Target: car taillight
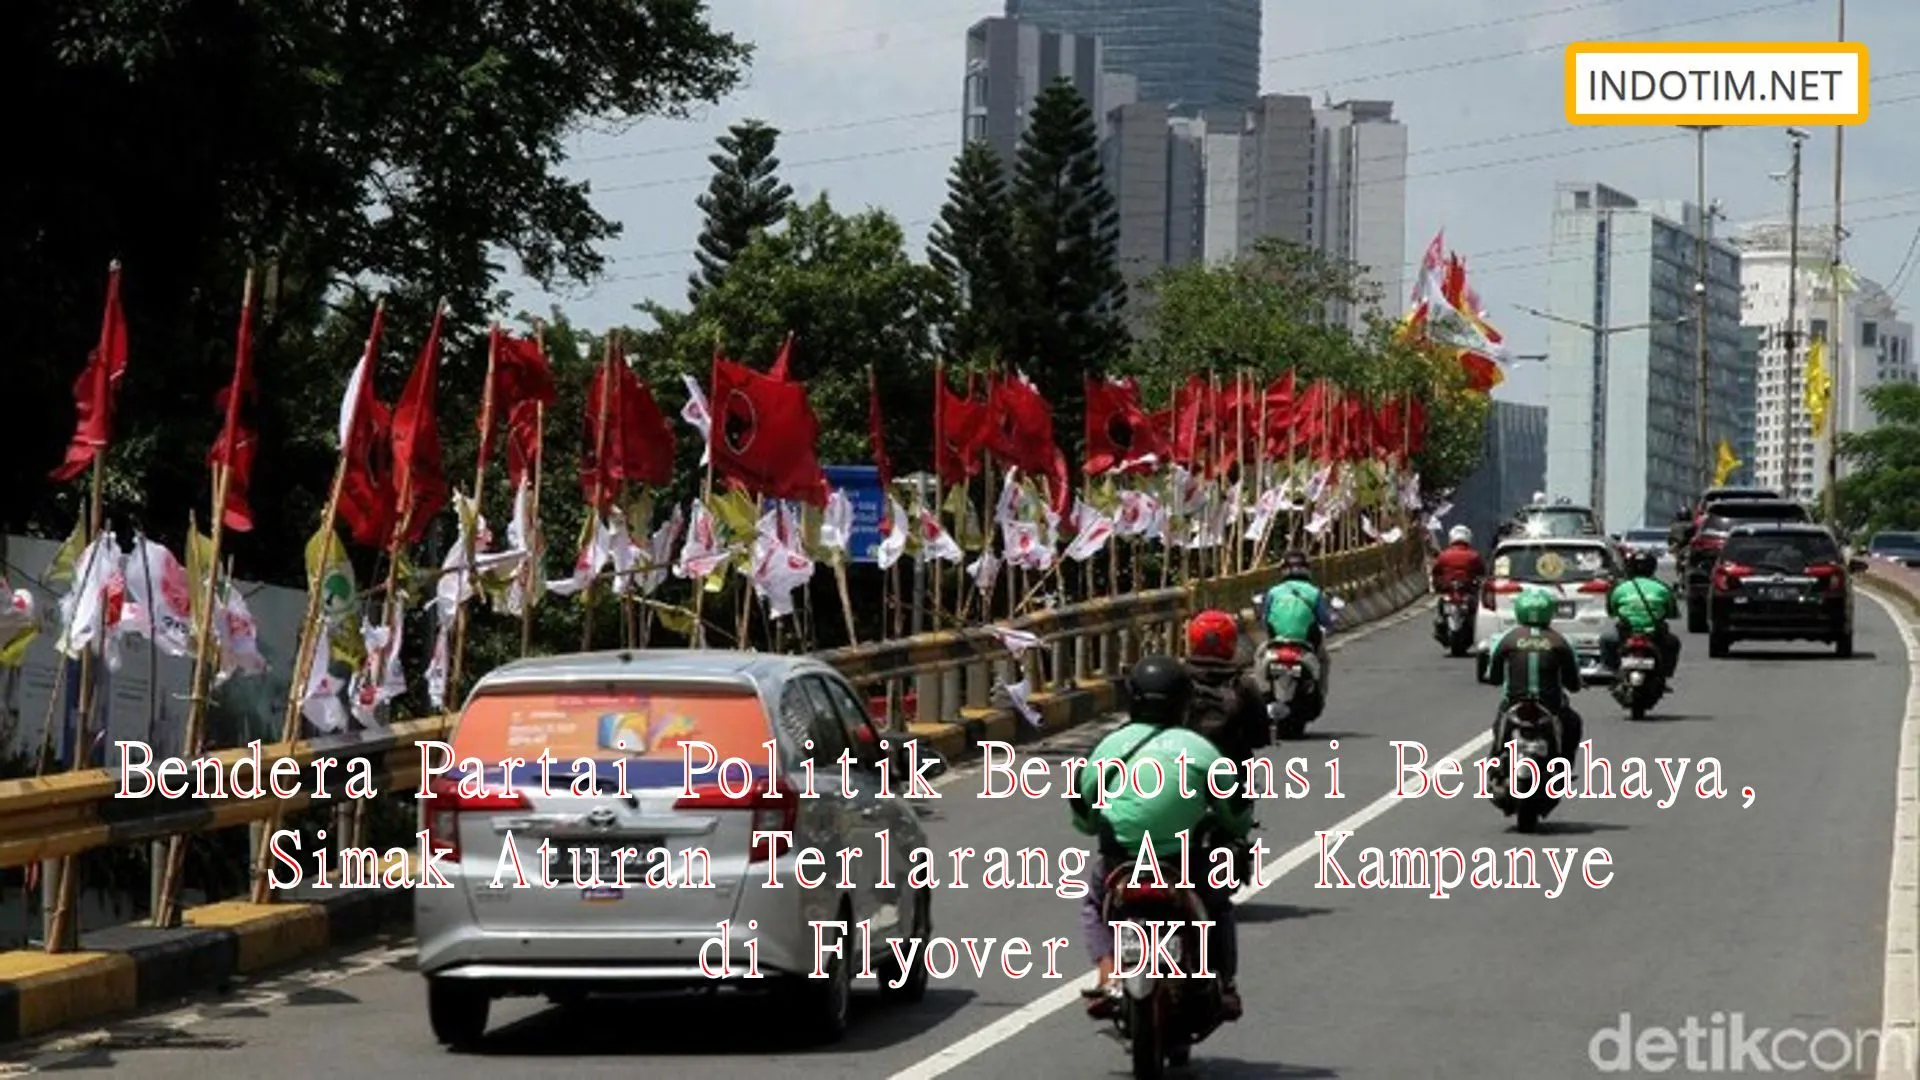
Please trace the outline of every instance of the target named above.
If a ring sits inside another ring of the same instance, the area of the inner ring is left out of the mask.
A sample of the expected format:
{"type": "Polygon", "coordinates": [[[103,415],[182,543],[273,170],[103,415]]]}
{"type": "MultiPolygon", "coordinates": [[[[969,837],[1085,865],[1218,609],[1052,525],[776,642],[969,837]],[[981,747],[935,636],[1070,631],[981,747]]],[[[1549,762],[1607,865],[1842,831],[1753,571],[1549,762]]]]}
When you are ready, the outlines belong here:
{"type": "Polygon", "coordinates": [[[1836,564],[1817,564],[1807,567],[1808,575],[1821,580],[1826,590],[1830,592],[1842,592],[1845,585],[1845,568],[1836,564]]]}
{"type": "Polygon", "coordinates": [[[1494,598],[1498,595],[1507,595],[1516,594],[1522,591],[1522,586],[1517,582],[1507,579],[1495,579],[1484,585],[1482,593],[1482,605],[1484,609],[1490,611],[1495,610],[1496,603],[1494,598]]]}
{"type": "Polygon", "coordinates": [[[1721,562],[1714,569],[1713,585],[1716,590],[1723,591],[1729,590],[1738,584],[1742,578],[1755,572],[1752,567],[1737,563],[1721,562]]]}
{"type": "Polygon", "coordinates": [[[1581,584],[1577,591],[1584,594],[1598,594],[1603,595],[1611,592],[1611,583],[1605,579],[1593,579],[1581,584]]]}
{"type": "Polygon", "coordinates": [[[518,792],[502,792],[491,789],[479,796],[461,795],[458,780],[437,778],[430,787],[431,797],[420,801],[422,826],[428,833],[427,841],[431,850],[446,852],[445,859],[455,864],[462,858],[458,834],[459,820],[462,814],[491,813],[529,809],[527,801],[518,792]]]}
{"type": "MultiPolygon", "coordinates": [[[[756,780],[750,790],[742,794],[729,793],[714,785],[694,787],[693,794],[677,799],[675,809],[720,810],[742,810],[751,812],[750,830],[755,833],[792,832],[797,824],[799,796],[797,791],[783,779],[780,787],[769,793],[763,780],[756,780]]],[[[751,840],[750,862],[764,862],[772,858],[773,842],[772,837],[762,836],[751,840]]]]}

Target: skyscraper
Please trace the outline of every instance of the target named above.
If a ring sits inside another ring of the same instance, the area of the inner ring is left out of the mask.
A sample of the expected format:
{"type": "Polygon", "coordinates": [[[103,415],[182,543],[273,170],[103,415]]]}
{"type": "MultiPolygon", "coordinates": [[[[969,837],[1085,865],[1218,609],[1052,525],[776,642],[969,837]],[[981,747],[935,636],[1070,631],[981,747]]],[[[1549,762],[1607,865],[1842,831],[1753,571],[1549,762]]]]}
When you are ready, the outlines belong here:
{"type": "MultiPolygon", "coordinates": [[[[1590,502],[1607,528],[1614,531],[1668,521],[1675,509],[1698,494],[1696,298],[1694,289],[1696,240],[1702,216],[1691,203],[1643,204],[1623,193],[1597,183],[1557,185],[1549,270],[1549,367],[1547,493],[1590,502]]],[[[1725,241],[1710,240],[1707,264],[1709,371],[1708,409],[1709,457],[1721,438],[1737,441],[1741,419],[1740,253],[1725,241]]]]}
{"type": "MultiPolygon", "coordinates": [[[[1786,299],[1790,260],[1788,229],[1779,223],[1752,226],[1737,242],[1743,253],[1742,321],[1758,338],[1758,364],[1754,459],[1756,481],[1808,502],[1818,497],[1825,480],[1826,438],[1814,436],[1804,397],[1809,345],[1816,340],[1830,341],[1831,302],[1828,271],[1833,243],[1829,228],[1803,226],[1799,237],[1796,324],[1801,346],[1790,378],[1785,361],[1786,299]],[[1793,425],[1792,462],[1789,468],[1786,432],[1793,425]]],[[[1879,284],[1861,278],[1842,294],[1842,323],[1836,346],[1827,351],[1826,367],[1832,383],[1831,418],[1838,431],[1858,431],[1876,426],[1864,391],[1884,381],[1917,381],[1911,326],[1900,318],[1894,301],[1879,284]]]]}
{"type": "Polygon", "coordinates": [[[1036,96],[1058,78],[1070,80],[1103,126],[1109,111],[1134,100],[1134,79],[1112,72],[1105,62],[1101,43],[1093,37],[1053,31],[1009,18],[987,18],[973,25],[967,33],[962,140],[984,142],[997,152],[1006,168],[1011,170],[1036,96]]]}
{"type": "MultiPolygon", "coordinates": [[[[1379,288],[1383,316],[1398,316],[1407,298],[1402,278],[1405,262],[1407,128],[1392,117],[1391,101],[1349,101],[1314,109],[1314,149],[1308,200],[1313,227],[1312,243],[1320,252],[1362,268],[1367,279],[1379,288]]],[[[1330,318],[1357,331],[1364,327],[1365,308],[1337,305],[1330,318]]]]}
{"type": "Polygon", "coordinates": [[[1104,46],[1108,69],[1137,78],[1139,101],[1164,104],[1177,114],[1188,115],[1214,105],[1250,106],[1260,94],[1261,0],[1006,0],[1005,14],[1058,32],[1099,37],[1104,46]]]}

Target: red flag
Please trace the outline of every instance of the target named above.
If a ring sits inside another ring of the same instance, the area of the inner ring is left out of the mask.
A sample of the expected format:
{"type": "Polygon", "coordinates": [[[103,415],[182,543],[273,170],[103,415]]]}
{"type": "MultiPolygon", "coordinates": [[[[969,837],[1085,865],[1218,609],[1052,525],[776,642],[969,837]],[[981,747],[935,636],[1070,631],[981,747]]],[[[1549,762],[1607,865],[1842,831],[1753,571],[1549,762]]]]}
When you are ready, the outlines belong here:
{"type": "Polygon", "coordinates": [[[607,361],[601,365],[590,385],[587,403],[587,428],[592,438],[584,453],[580,476],[589,502],[603,513],[625,482],[663,486],[672,480],[673,433],[648,386],[635,374],[616,345],[609,342],[607,361]],[[604,475],[598,463],[605,461],[604,475]]]}
{"type": "MultiPolygon", "coordinates": [[[[891,462],[885,445],[883,417],[874,370],[869,366],[867,371],[869,387],[869,433],[871,448],[882,491],[889,491],[893,473],[891,462]]],[[[940,406],[936,396],[936,410],[940,406]]]]}
{"type": "Polygon", "coordinates": [[[712,414],[709,449],[714,470],[728,480],[755,495],[825,505],[826,481],[817,459],[818,424],[808,404],[805,384],[756,373],[746,366],[715,356],[709,397],[712,414]]]}
{"type": "Polygon", "coordinates": [[[251,278],[245,292],[237,340],[235,366],[230,384],[217,396],[216,405],[224,409],[223,427],[210,451],[209,464],[225,465],[227,472],[226,499],[221,511],[225,527],[238,532],[250,531],[254,524],[248,497],[251,470],[258,437],[241,419],[242,406],[256,400],[257,392],[251,368],[251,320],[253,305],[251,278]]]}
{"type": "Polygon", "coordinates": [[[1018,375],[994,377],[989,388],[985,422],[979,425],[976,435],[978,445],[997,460],[1011,465],[1030,476],[1047,476],[1052,472],[1058,452],[1050,406],[1029,381],[1018,375]]]}
{"type": "Polygon", "coordinates": [[[394,545],[410,545],[422,539],[438,512],[448,504],[450,491],[444,472],[436,409],[436,392],[443,310],[437,307],[427,339],[392,416],[393,488],[399,498],[396,514],[394,545]]]}
{"type": "Polygon", "coordinates": [[[1084,472],[1089,475],[1100,475],[1117,470],[1128,473],[1149,472],[1153,466],[1144,459],[1151,457],[1163,462],[1170,458],[1170,447],[1140,404],[1137,383],[1132,379],[1114,380],[1088,376],[1086,380],[1085,451],[1084,472]]]}
{"type": "Polygon", "coordinates": [[[1207,422],[1212,394],[1208,381],[1199,375],[1190,375],[1185,384],[1174,389],[1170,406],[1154,414],[1152,419],[1161,438],[1167,444],[1172,462],[1190,468],[1203,458],[1211,432],[1207,422]]]}
{"type": "Polygon", "coordinates": [[[50,476],[56,483],[71,480],[89,467],[98,453],[109,444],[111,433],[111,415],[114,393],[125,372],[128,359],[127,330],[120,297],[120,264],[116,261],[110,265],[106,302],[99,339],[73,389],[76,407],[76,426],[63,462],[50,476]]]}
{"type": "Polygon", "coordinates": [[[552,404],[557,396],[552,371],[538,339],[520,337],[504,332],[496,326],[492,331],[493,364],[486,413],[478,419],[480,430],[479,460],[483,463],[491,459],[493,434],[504,422],[508,430],[510,479],[516,487],[524,471],[524,458],[518,471],[514,466],[514,442],[531,435],[534,410],[520,408],[527,403],[552,404]],[[515,425],[528,428],[524,434],[515,425]]]}
{"type": "Polygon", "coordinates": [[[374,385],[380,340],[383,330],[384,306],[376,308],[363,354],[351,375],[342,402],[339,436],[341,452],[346,463],[338,512],[355,544],[380,548],[388,542],[393,527],[394,499],[390,434],[392,417],[387,407],[376,398],[374,385]]]}
{"type": "Polygon", "coordinates": [[[984,404],[974,399],[970,377],[968,397],[962,399],[951,392],[943,372],[935,371],[935,470],[943,486],[962,484],[979,471],[981,464],[979,449],[981,433],[987,414],[984,404]]]}
{"type": "Polygon", "coordinates": [[[1294,446],[1294,419],[1296,380],[1295,372],[1290,370],[1265,389],[1265,430],[1259,433],[1259,442],[1269,460],[1281,460],[1290,456],[1294,446]]]}
{"type": "Polygon", "coordinates": [[[1410,398],[1407,404],[1407,422],[1405,446],[1405,454],[1409,457],[1419,454],[1424,451],[1426,445],[1427,425],[1427,416],[1423,402],[1417,398],[1410,398]]]}
{"type": "Polygon", "coordinates": [[[768,377],[780,381],[791,381],[790,370],[791,356],[795,338],[793,332],[789,331],[778,351],[774,362],[768,372],[768,377]]]}

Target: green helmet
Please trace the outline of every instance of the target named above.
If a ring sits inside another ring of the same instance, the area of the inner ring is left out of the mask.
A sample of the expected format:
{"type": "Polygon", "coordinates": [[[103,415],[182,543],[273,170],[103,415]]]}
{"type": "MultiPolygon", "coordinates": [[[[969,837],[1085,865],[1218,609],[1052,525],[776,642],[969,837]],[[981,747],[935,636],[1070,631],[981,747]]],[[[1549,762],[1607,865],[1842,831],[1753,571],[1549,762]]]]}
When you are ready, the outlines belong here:
{"type": "Polygon", "coordinates": [[[1545,628],[1551,624],[1555,611],[1555,602],[1545,591],[1529,589],[1522,592],[1514,599],[1513,614],[1516,621],[1522,625],[1538,628],[1545,628]]]}

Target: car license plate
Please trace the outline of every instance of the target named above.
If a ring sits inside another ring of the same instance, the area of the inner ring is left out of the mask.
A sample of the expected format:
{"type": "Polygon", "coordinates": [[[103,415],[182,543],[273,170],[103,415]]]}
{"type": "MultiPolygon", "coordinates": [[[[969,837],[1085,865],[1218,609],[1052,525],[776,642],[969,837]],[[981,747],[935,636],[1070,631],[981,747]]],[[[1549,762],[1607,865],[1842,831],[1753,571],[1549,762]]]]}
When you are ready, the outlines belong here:
{"type": "Polygon", "coordinates": [[[1569,619],[1575,617],[1575,605],[1573,601],[1563,601],[1558,601],[1556,612],[1556,618],[1569,619]]]}
{"type": "Polygon", "coordinates": [[[1789,602],[1798,600],[1801,596],[1801,590],[1793,586],[1771,586],[1761,591],[1762,599],[1779,602],[1789,602]]]}

